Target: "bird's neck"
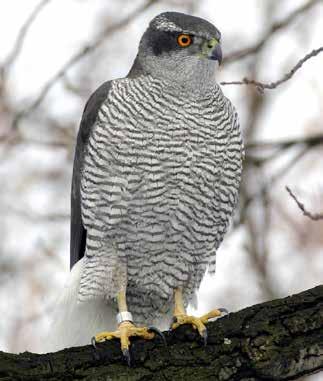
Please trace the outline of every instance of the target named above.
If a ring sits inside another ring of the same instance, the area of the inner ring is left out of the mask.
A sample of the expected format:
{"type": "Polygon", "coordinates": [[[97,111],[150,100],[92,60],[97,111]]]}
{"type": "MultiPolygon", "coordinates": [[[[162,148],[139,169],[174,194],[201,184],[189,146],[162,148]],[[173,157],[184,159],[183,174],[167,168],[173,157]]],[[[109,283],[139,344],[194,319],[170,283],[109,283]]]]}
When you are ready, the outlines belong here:
{"type": "Polygon", "coordinates": [[[188,65],[184,61],[177,65],[173,65],[172,67],[162,66],[163,65],[148,67],[143,67],[137,57],[128,75],[129,78],[134,78],[142,75],[149,76],[154,80],[161,81],[163,82],[165,86],[172,88],[178,92],[185,93],[188,95],[199,96],[214,92],[214,89],[219,87],[215,79],[215,66],[214,61],[203,60],[199,59],[193,64],[188,65]]]}

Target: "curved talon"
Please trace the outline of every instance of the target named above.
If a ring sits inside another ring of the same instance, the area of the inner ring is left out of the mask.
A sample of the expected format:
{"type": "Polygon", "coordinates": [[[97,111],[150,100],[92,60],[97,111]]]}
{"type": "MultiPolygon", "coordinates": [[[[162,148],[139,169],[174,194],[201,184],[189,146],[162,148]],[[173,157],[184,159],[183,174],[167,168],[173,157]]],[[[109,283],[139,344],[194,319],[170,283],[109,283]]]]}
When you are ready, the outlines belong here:
{"type": "Polygon", "coordinates": [[[130,368],[131,364],[131,357],[130,352],[128,348],[126,348],[122,350],[123,355],[127,362],[127,364],[130,368]]]}
{"type": "Polygon", "coordinates": [[[125,322],[120,323],[117,330],[113,332],[102,332],[94,336],[91,340],[91,343],[95,349],[96,347],[96,343],[103,342],[107,340],[116,339],[120,340],[121,350],[125,359],[126,359],[128,365],[131,366],[131,358],[129,348],[131,344],[130,339],[132,337],[140,337],[146,340],[154,339],[155,333],[164,339],[163,335],[157,328],[153,327],[148,328],[144,327],[136,327],[133,323],[128,321],[123,321],[125,322]]]}
{"type": "Polygon", "coordinates": [[[200,333],[201,337],[202,337],[205,348],[207,346],[208,336],[207,329],[206,329],[201,332],[203,333],[200,333]]]}
{"type": "Polygon", "coordinates": [[[148,327],[147,331],[153,333],[161,338],[161,340],[162,340],[165,347],[167,346],[167,344],[164,334],[157,328],[153,326],[149,326],[151,327],[148,327]]]}
{"type": "Polygon", "coordinates": [[[173,316],[171,326],[174,324],[178,322],[178,318],[175,316],[173,316]]]}
{"type": "Polygon", "coordinates": [[[204,315],[200,317],[189,316],[184,313],[182,314],[178,314],[173,317],[173,322],[170,329],[175,329],[182,325],[186,324],[190,324],[193,328],[193,329],[197,329],[199,333],[203,340],[205,347],[207,344],[208,336],[206,326],[205,326],[208,322],[211,319],[220,317],[223,313],[228,313],[225,308],[215,309],[204,315]]]}
{"type": "MultiPolygon", "coordinates": [[[[225,315],[229,314],[229,311],[225,308],[221,308],[217,309],[222,313],[223,313],[223,315],[225,315]]],[[[222,314],[220,315],[222,316],[222,314]]]]}

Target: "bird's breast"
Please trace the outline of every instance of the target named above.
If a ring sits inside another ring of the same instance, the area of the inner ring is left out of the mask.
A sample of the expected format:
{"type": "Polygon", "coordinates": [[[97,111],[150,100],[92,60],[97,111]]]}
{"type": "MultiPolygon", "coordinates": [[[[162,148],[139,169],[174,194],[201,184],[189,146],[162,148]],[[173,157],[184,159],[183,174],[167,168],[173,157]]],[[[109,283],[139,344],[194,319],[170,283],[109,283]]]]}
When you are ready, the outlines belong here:
{"type": "Polygon", "coordinates": [[[130,82],[124,86],[116,84],[101,108],[88,144],[81,184],[83,219],[91,237],[104,237],[105,242],[100,242],[99,247],[112,244],[118,255],[127,258],[128,279],[135,284],[134,289],[146,290],[147,299],[169,300],[175,287],[186,285],[189,294],[197,287],[204,273],[211,256],[221,241],[226,230],[236,202],[241,170],[241,141],[240,132],[234,122],[234,114],[220,94],[199,99],[193,99],[173,92],[151,83],[142,83],[138,80],[130,82]],[[157,299],[151,295],[159,295],[157,299]]]}
{"type": "Polygon", "coordinates": [[[240,170],[238,141],[240,137],[239,133],[233,132],[233,115],[219,96],[210,96],[199,99],[188,98],[157,86],[136,83],[128,86],[114,88],[110,96],[100,109],[99,116],[89,143],[88,162],[92,172],[82,180],[83,196],[105,218],[102,222],[108,235],[123,247],[143,252],[164,251],[172,252],[180,250],[198,250],[208,252],[217,245],[225,231],[236,200],[240,170]],[[94,201],[94,192],[99,193],[94,201]]]}

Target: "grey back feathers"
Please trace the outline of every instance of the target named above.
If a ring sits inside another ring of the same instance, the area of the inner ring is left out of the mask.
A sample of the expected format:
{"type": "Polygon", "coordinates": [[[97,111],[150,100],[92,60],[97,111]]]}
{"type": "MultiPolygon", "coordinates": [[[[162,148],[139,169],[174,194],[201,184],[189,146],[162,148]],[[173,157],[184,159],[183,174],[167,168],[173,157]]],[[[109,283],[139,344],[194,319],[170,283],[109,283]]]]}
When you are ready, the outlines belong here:
{"type": "MultiPolygon", "coordinates": [[[[236,205],[241,174],[241,164],[243,151],[239,126],[236,112],[211,75],[211,62],[199,61],[189,53],[177,55],[175,50],[164,55],[170,57],[185,72],[174,81],[167,68],[158,67],[159,58],[165,54],[156,54],[143,43],[140,48],[136,62],[127,78],[112,81],[104,85],[90,99],[85,109],[79,133],[75,158],[72,190],[71,265],[85,254],[79,289],[79,300],[83,301],[100,298],[112,301],[121,288],[127,287],[128,309],[133,313],[136,323],[152,323],[166,315],[171,316],[173,289],[182,286],[186,303],[191,299],[224,236],[236,205]]],[[[166,13],[157,17],[149,26],[164,33],[166,29],[170,31],[170,39],[175,28],[202,34],[216,34],[218,29],[203,20],[175,13],[166,13]]]]}
{"type": "Polygon", "coordinates": [[[100,107],[106,98],[112,82],[107,81],[98,88],[92,95],[86,104],[82,118],[77,140],[74,159],[71,195],[71,209],[70,254],[70,268],[72,268],[74,264],[84,256],[86,241],[86,231],[82,222],[81,211],[80,184],[81,174],[83,167],[83,160],[85,151],[91,130],[96,120],[98,113],[100,107]]]}

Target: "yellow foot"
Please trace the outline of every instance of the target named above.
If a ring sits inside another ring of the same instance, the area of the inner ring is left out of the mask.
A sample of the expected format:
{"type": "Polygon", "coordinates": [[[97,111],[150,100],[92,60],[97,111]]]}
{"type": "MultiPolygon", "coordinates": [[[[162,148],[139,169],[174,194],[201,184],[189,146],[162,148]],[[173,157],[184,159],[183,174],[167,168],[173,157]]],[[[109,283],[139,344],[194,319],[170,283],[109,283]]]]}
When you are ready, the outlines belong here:
{"type": "Polygon", "coordinates": [[[132,323],[128,321],[124,321],[119,325],[117,330],[113,332],[102,332],[96,335],[92,339],[92,344],[95,348],[95,344],[106,341],[106,340],[119,339],[121,344],[121,349],[123,354],[126,359],[129,366],[131,361],[129,349],[130,343],[130,337],[140,337],[147,340],[150,340],[154,338],[156,334],[160,336],[163,340],[165,340],[163,335],[157,328],[153,327],[137,327],[132,323]]]}
{"type": "Polygon", "coordinates": [[[197,317],[191,316],[184,314],[178,314],[174,316],[174,322],[170,328],[175,329],[182,325],[187,324],[189,324],[193,326],[193,328],[197,329],[200,335],[203,339],[205,346],[207,343],[207,330],[205,324],[207,324],[208,320],[222,315],[228,312],[224,309],[215,309],[200,317],[197,317]]]}

